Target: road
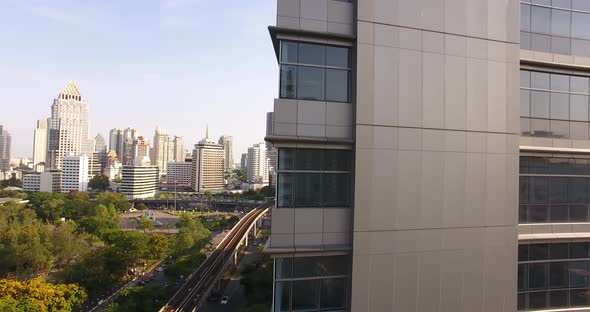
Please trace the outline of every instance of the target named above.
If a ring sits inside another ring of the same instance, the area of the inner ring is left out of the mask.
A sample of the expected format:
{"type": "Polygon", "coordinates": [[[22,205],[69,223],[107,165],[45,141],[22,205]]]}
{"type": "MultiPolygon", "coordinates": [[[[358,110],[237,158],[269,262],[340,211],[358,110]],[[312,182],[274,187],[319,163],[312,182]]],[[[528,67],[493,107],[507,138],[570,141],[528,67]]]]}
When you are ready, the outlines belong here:
{"type": "Polygon", "coordinates": [[[262,258],[261,254],[257,252],[256,244],[250,244],[244,255],[241,259],[238,270],[232,275],[221,296],[227,296],[230,298],[227,304],[223,305],[218,302],[206,302],[199,311],[206,312],[230,312],[239,311],[240,308],[247,303],[244,289],[240,282],[241,278],[240,272],[247,266],[254,263],[262,258]]]}
{"type": "Polygon", "coordinates": [[[210,287],[215,283],[217,279],[223,272],[242,238],[246,234],[253,222],[261,215],[268,211],[274,202],[270,201],[251,211],[242,218],[232,229],[227,236],[197,270],[191,275],[187,281],[177,292],[172,298],[160,311],[190,311],[199,306],[204,300],[210,287]]]}

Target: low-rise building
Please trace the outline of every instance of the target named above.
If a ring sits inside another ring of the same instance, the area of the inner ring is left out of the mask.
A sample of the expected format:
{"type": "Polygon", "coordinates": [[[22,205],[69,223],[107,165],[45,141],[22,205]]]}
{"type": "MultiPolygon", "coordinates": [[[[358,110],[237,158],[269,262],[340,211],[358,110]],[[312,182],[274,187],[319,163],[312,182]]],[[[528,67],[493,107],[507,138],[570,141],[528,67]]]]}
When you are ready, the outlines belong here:
{"type": "Polygon", "coordinates": [[[23,190],[29,192],[38,192],[40,191],[41,179],[41,173],[34,172],[36,173],[32,173],[24,175],[22,181],[23,190]]]}

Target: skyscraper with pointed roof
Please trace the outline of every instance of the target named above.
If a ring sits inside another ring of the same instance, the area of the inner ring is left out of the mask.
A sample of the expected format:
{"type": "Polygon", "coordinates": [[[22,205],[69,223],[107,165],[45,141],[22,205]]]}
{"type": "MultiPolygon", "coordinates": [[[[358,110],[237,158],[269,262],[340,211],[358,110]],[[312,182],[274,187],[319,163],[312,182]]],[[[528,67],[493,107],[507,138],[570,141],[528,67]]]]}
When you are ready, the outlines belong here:
{"type": "Polygon", "coordinates": [[[62,161],[63,157],[70,155],[79,155],[92,153],[94,148],[93,140],[89,140],[88,135],[88,107],[75,83],[70,80],[62,91],[53,102],[51,109],[51,117],[47,120],[49,121],[48,148],[47,161],[50,168],[57,169],[61,169],[62,161]]]}

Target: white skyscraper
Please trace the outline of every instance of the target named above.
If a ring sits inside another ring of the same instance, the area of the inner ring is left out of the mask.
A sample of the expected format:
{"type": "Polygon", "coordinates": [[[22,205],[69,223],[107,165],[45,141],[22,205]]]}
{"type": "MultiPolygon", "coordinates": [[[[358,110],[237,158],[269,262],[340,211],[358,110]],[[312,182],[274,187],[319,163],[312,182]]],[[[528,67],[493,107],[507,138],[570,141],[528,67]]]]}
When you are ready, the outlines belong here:
{"type": "Polygon", "coordinates": [[[40,164],[45,164],[47,155],[47,144],[48,134],[47,119],[41,119],[37,121],[37,126],[34,132],[33,160],[33,165],[36,166],[40,164]]]}
{"type": "Polygon", "coordinates": [[[54,101],[51,110],[51,118],[49,119],[48,150],[47,160],[50,168],[61,169],[62,165],[62,160],[65,156],[87,154],[92,152],[94,148],[93,140],[88,140],[88,107],[75,84],[70,80],[64,89],[54,101]]]}
{"type": "Polygon", "coordinates": [[[61,192],[80,191],[86,191],[87,189],[89,178],[88,172],[89,170],[89,158],[84,155],[80,156],[64,156],[62,159],[62,171],[61,192]]]}
{"type": "Polygon", "coordinates": [[[228,171],[232,169],[234,164],[233,159],[233,137],[231,136],[224,135],[219,138],[218,144],[223,145],[224,151],[224,171],[228,171]]]}
{"type": "Polygon", "coordinates": [[[5,130],[4,130],[2,125],[0,125],[0,172],[4,171],[8,171],[10,168],[11,146],[11,137],[9,133],[5,130]]]}
{"type": "Polygon", "coordinates": [[[266,150],[265,143],[260,143],[254,145],[248,149],[247,162],[247,175],[248,181],[255,183],[268,183],[268,161],[266,155],[266,150]]]}
{"type": "Polygon", "coordinates": [[[166,175],[167,163],[172,160],[173,156],[173,149],[170,138],[166,131],[162,129],[157,126],[155,131],[153,147],[153,155],[152,164],[156,166],[160,169],[160,175],[166,175]]]}

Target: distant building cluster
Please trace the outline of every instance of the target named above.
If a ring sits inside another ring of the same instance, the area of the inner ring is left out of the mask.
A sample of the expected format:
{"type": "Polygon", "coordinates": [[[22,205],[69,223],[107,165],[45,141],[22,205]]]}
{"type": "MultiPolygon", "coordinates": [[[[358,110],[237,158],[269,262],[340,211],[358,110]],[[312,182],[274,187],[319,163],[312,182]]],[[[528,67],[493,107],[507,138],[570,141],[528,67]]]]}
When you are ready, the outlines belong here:
{"type": "MultiPolygon", "coordinates": [[[[223,135],[217,140],[210,138],[208,128],[203,139],[196,144],[192,150],[187,150],[183,137],[171,135],[157,125],[151,142],[146,136],[138,134],[135,128],[114,128],[109,131],[107,140],[100,133],[91,138],[89,134],[89,109],[84,97],[74,82],[70,80],[53,101],[49,118],[37,120],[33,135],[33,152],[32,159],[11,160],[11,136],[7,130],[0,124],[0,180],[12,179],[21,180],[23,190],[34,192],[63,192],[91,190],[89,183],[94,176],[105,175],[111,182],[111,189],[124,194],[129,198],[143,198],[152,197],[161,189],[178,191],[219,192],[228,189],[246,189],[257,188],[274,182],[273,174],[276,163],[276,154],[270,143],[258,143],[251,146],[236,165],[234,161],[234,137],[229,135],[223,135]],[[240,169],[243,174],[237,174],[233,169],[240,169]]],[[[272,113],[267,113],[267,135],[272,132],[272,113]]]]}

